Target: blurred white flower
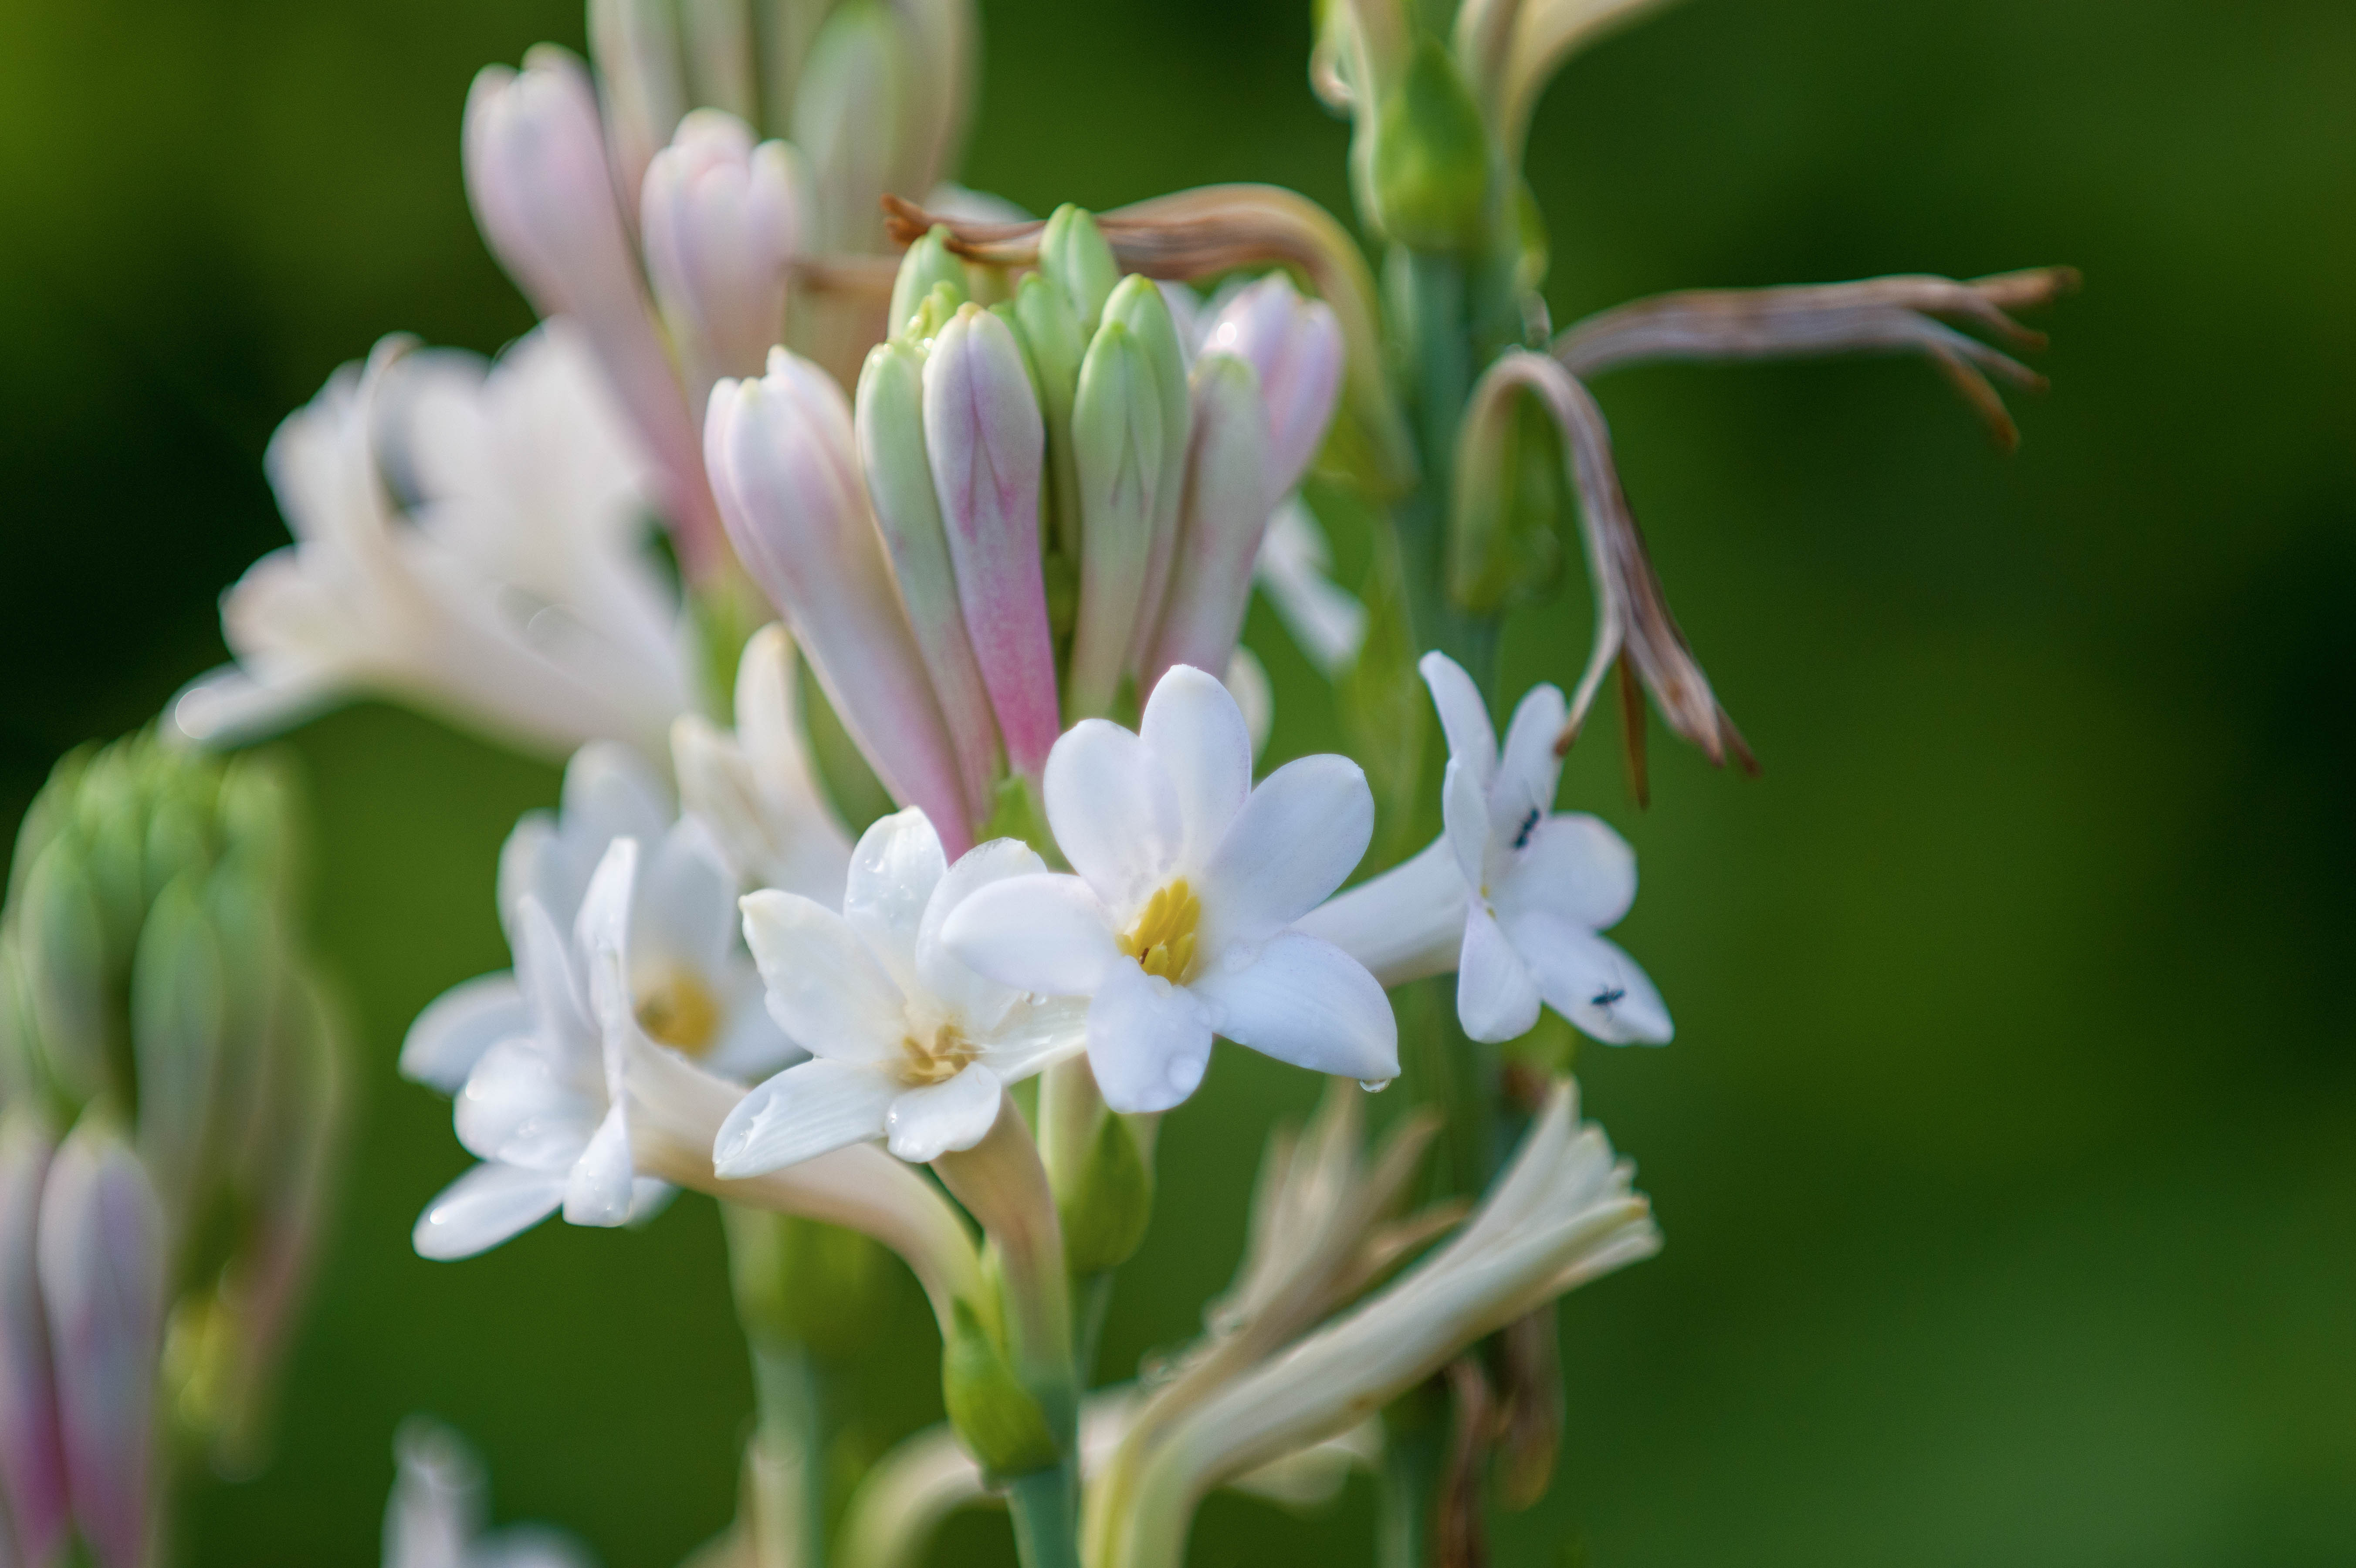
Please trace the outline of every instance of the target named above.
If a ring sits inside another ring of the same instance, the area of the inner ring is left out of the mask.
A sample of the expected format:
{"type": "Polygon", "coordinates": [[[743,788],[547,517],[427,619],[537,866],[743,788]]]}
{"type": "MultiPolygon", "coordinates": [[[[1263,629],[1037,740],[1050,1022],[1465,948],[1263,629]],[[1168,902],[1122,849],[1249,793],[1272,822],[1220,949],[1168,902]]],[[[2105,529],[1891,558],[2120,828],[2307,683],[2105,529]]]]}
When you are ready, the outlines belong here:
{"type": "Polygon", "coordinates": [[[828,906],[841,904],[851,844],[817,786],[803,744],[794,645],[783,625],[772,624],[753,635],[742,655],[734,694],[735,730],[726,733],[698,715],[683,715],[673,724],[672,753],[685,811],[710,832],[744,889],[774,888],[802,894],[828,906]]]}
{"type": "Polygon", "coordinates": [[[1363,603],[1332,580],[1333,566],[1328,543],[1313,515],[1295,493],[1280,505],[1261,542],[1254,580],[1305,655],[1330,679],[1336,678],[1353,664],[1365,639],[1368,614],[1363,603]]]}
{"type": "Polygon", "coordinates": [[[487,1533],[487,1496],[484,1469],[456,1434],[423,1417],[412,1417],[401,1426],[393,1444],[398,1469],[383,1522],[383,1568],[588,1568],[592,1559],[567,1537],[545,1528],[523,1525],[487,1533]]]}
{"type": "Polygon", "coordinates": [[[1338,886],[1363,856],[1372,833],[1373,804],[1362,771],[1343,756],[1301,758],[1253,788],[1251,739],[1237,702],[1214,677],[1181,665],[1156,686],[1136,734],[1099,719],[1081,721],[1056,742],[1044,775],[1044,808],[1058,847],[1078,875],[1033,874],[994,883],[969,897],[945,928],[949,950],[980,973],[1025,991],[1088,997],[1088,1057],[1108,1104],[1122,1112],[1166,1110],[1191,1095],[1204,1073],[1215,1032],[1292,1064],[1375,1083],[1397,1076],[1397,1024],[1379,986],[1355,959],[1292,926],[1338,886]]]}
{"type": "Polygon", "coordinates": [[[198,743],[229,744],[268,733],[344,699],[370,695],[415,705],[498,740],[560,754],[594,738],[625,741],[659,758],[672,718],[691,706],[676,599],[645,550],[646,468],[572,327],[550,322],[487,365],[467,354],[419,350],[402,336],[381,341],[365,366],[341,368],[316,400],[282,423],[266,456],[270,476],[296,542],[261,559],[223,597],[223,628],[236,662],[198,677],[168,705],[169,724],[198,743]]]}
{"type": "Polygon", "coordinates": [[[1625,916],[1636,891],[1634,855],[1617,833],[1591,815],[1550,813],[1562,764],[1554,744],[1564,725],[1565,699],[1552,684],[1535,687],[1519,703],[1501,751],[1478,690],[1460,666],[1434,652],[1419,665],[1446,731],[1451,756],[1443,784],[1444,835],[1414,859],[1323,905],[1302,919],[1300,926],[1351,954],[1389,986],[1457,968],[1459,1020],[1471,1039],[1493,1042],[1515,1039],[1535,1026],[1542,1001],[1589,1035],[1606,1043],[1665,1043],[1675,1030],[1657,989],[1628,954],[1598,933],[1625,916]]]}
{"type": "Polygon", "coordinates": [[[775,1019],[817,1055],[755,1087],[728,1115],[714,1144],[713,1167],[722,1178],[749,1177],[880,1136],[903,1159],[923,1162],[980,1143],[1000,1114],[1001,1089],[1083,1048],[1086,1011],[1076,1001],[1037,1000],[968,970],[942,944],[944,923],[977,890],[1045,869],[1040,856],[1016,839],[996,839],[948,864],[937,834],[921,811],[911,807],[873,825],[854,849],[841,914],[792,892],[762,890],[743,900],[745,936],[759,965],[775,1019]]]}

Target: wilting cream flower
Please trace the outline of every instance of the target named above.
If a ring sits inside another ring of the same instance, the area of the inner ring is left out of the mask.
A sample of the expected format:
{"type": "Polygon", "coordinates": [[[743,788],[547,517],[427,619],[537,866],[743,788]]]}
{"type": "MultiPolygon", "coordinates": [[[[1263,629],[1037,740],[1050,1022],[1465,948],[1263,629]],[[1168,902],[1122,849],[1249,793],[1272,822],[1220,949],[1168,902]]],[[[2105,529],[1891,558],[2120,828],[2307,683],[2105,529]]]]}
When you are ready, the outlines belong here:
{"type": "Polygon", "coordinates": [[[1353,955],[1389,985],[1457,969],[1459,1019],[1471,1038],[1492,1042],[1514,1039],[1535,1026],[1542,1001],[1591,1037],[1609,1043],[1665,1043],[1674,1029],[1658,991],[1630,955],[1598,933],[1625,916],[1636,891],[1634,856],[1618,834],[1592,816],[1551,812],[1562,763],[1554,748],[1565,715],[1562,693],[1550,684],[1535,687],[1519,703],[1502,750],[1471,677],[1445,656],[1433,653],[1420,663],[1447,734],[1451,755],[1442,789],[1446,833],[1413,859],[1304,915],[1301,926],[1353,955]]]}
{"type": "Polygon", "coordinates": [[[1086,1013],[1077,1002],[1036,999],[971,972],[944,947],[941,931],[961,903],[981,888],[1044,870],[1040,856],[1015,839],[994,840],[948,864],[937,836],[921,811],[912,807],[872,826],[854,851],[841,914],[790,891],[761,891],[743,900],[745,936],[758,963],[775,1019],[816,1054],[756,1086],[730,1114],[714,1146],[713,1167],[723,1178],[748,1177],[879,1136],[903,1159],[922,1163],[979,1144],[999,1115],[1002,1089],[1082,1049],[1086,1013]]]}
{"type": "Polygon", "coordinates": [[[1379,986],[1356,960],[1292,924],[1338,886],[1363,856],[1372,832],[1373,802],[1360,768],[1331,754],[1291,762],[1254,788],[1250,734],[1235,700],[1213,677],[1182,665],[1154,688],[1137,734],[1101,720],[1083,720],[1056,741],[1044,774],[1045,811],[1058,848],[1077,875],[1038,873],[994,883],[969,897],[945,928],[948,950],[981,973],[1020,990],[1088,997],[1087,1054],[1108,1104],[1119,1111],[1165,1110],[1189,1096],[1202,1079],[1215,1032],[1295,1065],[1376,1083],[1398,1075],[1397,1024],[1379,986]]]}

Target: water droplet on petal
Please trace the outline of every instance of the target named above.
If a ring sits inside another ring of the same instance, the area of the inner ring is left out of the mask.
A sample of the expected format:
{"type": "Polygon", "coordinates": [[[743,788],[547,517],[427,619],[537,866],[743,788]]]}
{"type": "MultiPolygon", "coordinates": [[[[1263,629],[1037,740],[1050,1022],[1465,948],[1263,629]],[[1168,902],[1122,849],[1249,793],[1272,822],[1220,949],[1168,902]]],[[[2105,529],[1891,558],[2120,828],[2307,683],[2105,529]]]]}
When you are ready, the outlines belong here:
{"type": "Polygon", "coordinates": [[[1370,1094],[1382,1093],[1396,1080],[1385,1080],[1379,1081],[1363,1080],[1357,1084],[1363,1091],[1370,1094]]]}

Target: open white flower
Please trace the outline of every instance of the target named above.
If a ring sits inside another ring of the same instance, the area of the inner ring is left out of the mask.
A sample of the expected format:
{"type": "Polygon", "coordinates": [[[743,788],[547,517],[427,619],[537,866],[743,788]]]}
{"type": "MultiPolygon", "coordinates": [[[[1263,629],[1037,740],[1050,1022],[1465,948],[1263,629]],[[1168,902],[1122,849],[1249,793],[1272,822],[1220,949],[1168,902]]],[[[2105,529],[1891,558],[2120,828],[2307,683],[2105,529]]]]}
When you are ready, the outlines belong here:
{"type": "Polygon", "coordinates": [[[690,682],[679,644],[677,603],[642,550],[647,468],[572,326],[547,323],[493,363],[389,336],[361,367],[342,368],[314,401],[284,421],[267,453],[270,476],[296,542],[260,560],[222,599],[223,631],[237,661],[198,678],[166,709],[177,732],[202,744],[232,744],[282,728],[335,702],[369,694],[415,705],[502,741],[560,754],[594,738],[626,741],[659,757],[672,717],[689,707],[690,682]]]}
{"type": "Polygon", "coordinates": [[[713,1166],[723,1179],[756,1175],[880,1136],[901,1158],[921,1163],[979,1144],[999,1115],[1002,1088],[1082,1048],[1084,1012],[1076,1002],[1037,998],[974,974],[943,947],[943,925],[976,891],[1044,870],[1040,856],[1016,839],[1000,839],[978,847],[949,866],[937,835],[921,810],[910,807],[870,827],[854,849],[841,914],[795,893],[766,889],[743,899],[744,930],[776,1021],[812,1050],[815,1057],[758,1084],[728,1115],[714,1144],[713,1166]]]}
{"type": "Polygon", "coordinates": [[[1156,686],[1135,734],[1100,719],[1082,721],[1056,741],[1044,774],[1044,808],[1058,847],[1078,875],[1038,874],[1002,880],[970,896],[945,930],[949,950],[982,974],[1029,992],[1088,997],[1088,1057],[1108,1104],[1122,1112],[1167,1110],[1200,1083],[1215,1033],[1296,1065],[1375,1083],[1397,1076],[1397,1023],[1378,984],[1355,959],[1292,923],[1336,889],[1362,857],[1372,835],[1373,803],[1361,769],[1345,758],[1325,754],[1293,761],[1253,788],[1251,740],[1237,704],[1215,678],[1179,665],[1156,686]]]}
{"type": "Polygon", "coordinates": [[[1463,669],[1441,654],[1430,653],[1419,664],[1446,731],[1451,754],[1443,786],[1444,835],[1414,859],[1322,906],[1300,925],[1348,952],[1390,986],[1457,969],[1459,1019],[1470,1038],[1492,1043],[1514,1039],[1535,1027],[1542,1001],[1592,1038],[1609,1043],[1665,1043],[1674,1029],[1657,989],[1628,954],[1598,933],[1625,916],[1637,888],[1633,851],[1614,830],[1590,815],[1551,813],[1562,763],[1553,748],[1566,716],[1563,694],[1550,683],[1534,688],[1518,704],[1501,751],[1479,693],[1463,669]]]}
{"type": "MultiPolygon", "coordinates": [[[[534,811],[521,820],[502,848],[498,886],[501,918],[520,967],[526,941],[524,905],[533,903],[558,933],[574,931],[592,878],[618,839],[630,838],[641,846],[626,906],[629,990],[637,1022],[655,1041],[680,1051],[722,1076],[744,1083],[782,1067],[797,1051],[762,1008],[760,979],[735,936],[736,881],[704,827],[692,818],[675,822],[665,785],[632,751],[615,744],[592,744],[577,753],[567,768],[560,812],[534,811]]],[[[515,972],[499,972],[455,987],[421,1013],[403,1045],[400,1069],[411,1078],[455,1094],[486,1051],[501,1040],[531,1032],[531,1004],[515,972]]]]}
{"type": "Polygon", "coordinates": [[[437,1197],[417,1221],[412,1240],[420,1254],[442,1260],[467,1256],[501,1243],[562,1208],[572,1223],[615,1225],[652,1211],[669,1198],[666,1184],[637,1176],[631,1157],[623,1051],[627,1044],[600,1014],[616,1012],[618,974],[626,972],[630,906],[638,867],[636,839],[614,839],[598,865],[569,936],[535,893],[526,893],[516,906],[517,979],[529,1029],[498,1040],[480,1054],[457,1093],[455,1118],[460,1141],[482,1161],[437,1197]]]}

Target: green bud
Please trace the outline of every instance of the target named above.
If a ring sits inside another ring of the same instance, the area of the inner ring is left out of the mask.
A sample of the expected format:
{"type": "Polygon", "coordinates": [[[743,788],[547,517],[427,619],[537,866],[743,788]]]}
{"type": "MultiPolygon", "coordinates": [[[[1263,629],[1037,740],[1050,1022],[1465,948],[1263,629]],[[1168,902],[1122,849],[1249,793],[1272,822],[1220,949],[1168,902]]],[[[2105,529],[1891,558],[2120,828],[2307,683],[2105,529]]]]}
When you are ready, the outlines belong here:
{"type": "Polygon", "coordinates": [[[722,1207],[729,1241],[730,1267],[739,1317],[750,1335],[775,1343],[803,1343],[820,1354],[841,1358],[854,1354],[872,1339],[882,1317],[889,1284],[886,1254],[878,1243],[860,1232],[801,1218],[729,1204],[722,1207]]]}
{"type": "Polygon", "coordinates": [[[971,283],[964,261],[948,249],[947,227],[937,225],[909,247],[905,254],[894,287],[888,321],[891,336],[898,336],[937,290],[948,289],[950,302],[939,319],[944,320],[971,296],[971,283]]]}
{"type": "Polygon", "coordinates": [[[231,760],[225,768],[217,791],[217,809],[226,858],[252,866],[262,878],[267,896],[283,901],[295,896],[301,873],[300,846],[305,821],[301,790],[284,764],[267,753],[246,752],[231,760]]]}
{"type": "Polygon", "coordinates": [[[1373,161],[1373,187],[1382,229],[1389,238],[1415,251],[1472,250],[1482,241],[1488,212],[1491,156],[1483,117],[1449,50],[1434,37],[1419,40],[1400,84],[1382,110],[1373,161]]]}
{"type": "Polygon", "coordinates": [[[1065,296],[1084,336],[1094,334],[1109,297],[1121,278],[1117,260],[1088,211],[1067,203],[1052,213],[1040,240],[1039,272],[1065,296]]]}
{"type": "Polygon", "coordinates": [[[1147,652],[1145,645],[1158,628],[1176,547],[1192,430],[1192,406],[1187,357],[1178,337],[1175,324],[1158,287],[1151,280],[1134,275],[1122,281],[1107,304],[1105,320],[1119,323],[1132,334],[1152,368],[1162,420],[1162,474],[1155,492],[1149,560],[1130,653],[1131,665],[1142,663],[1147,652]]]}
{"type": "Polygon", "coordinates": [[[1559,434],[1542,403],[1520,389],[1509,387],[1468,409],[1459,438],[1449,538],[1449,592],[1457,604],[1473,614],[1494,614],[1514,604],[1550,594],[1561,578],[1564,561],[1558,528],[1574,516],[1559,434]]]}
{"type": "Polygon", "coordinates": [[[168,1209],[184,1210],[200,1195],[201,1164],[219,1074],[225,1008],[221,957],[191,869],[167,886],[151,907],[132,966],[131,1032],[137,1086],[139,1149],[168,1209]]]}
{"type": "Polygon", "coordinates": [[[1014,312],[1033,370],[1045,430],[1051,538],[1066,560],[1076,561],[1080,551],[1081,506],[1072,431],[1073,407],[1080,368],[1087,343],[1067,296],[1040,275],[1034,272],[1023,279],[1015,294],[1014,312]]]}
{"type": "Polygon", "coordinates": [[[1127,1118],[1108,1113],[1103,1117],[1077,1179],[1058,1197],[1068,1268],[1076,1275],[1102,1273],[1127,1262],[1142,1243],[1152,1212],[1154,1177],[1127,1118]]]}
{"type": "Polygon", "coordinates": [[[945,1404],[953,1427],[991,1478],[1011,1478],[1056,1466],[1061,1456],[1040,1406],[1016,1377],[1000,1348],[971,1307],[961,1297],[953,1304],[953,1330],[943,1351],[942,1372],[945,1404]]]}
{"type": "Polygon", "coordinates": [[[901,336],[905,342],[928,347],[932,341],[953,317],[965,300],[946,283],[937,283],[906,320],[905,330],[901,336]]]}
{"type": "Polygon", "coordinates": [[[59,834],[71,827],[78,807],[80,781],[96,749],[86,745],[61,759],[26,812],[17,832],[6,895],[12,902],[20,895],[21,888],[40,851],[59,834]]]}
{"type": "Polygon", "coordinates": [[[59,835],[41,852],[25,883],[23,896],[11,910],[41,1064],[53,1086],[77,1107],[111,1087],[112,988],[106,923],[93,877],[75,836],[59,835]]]}

